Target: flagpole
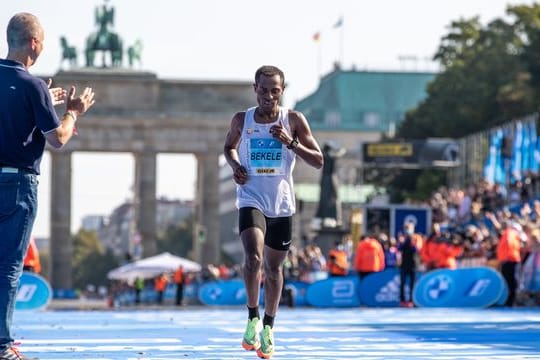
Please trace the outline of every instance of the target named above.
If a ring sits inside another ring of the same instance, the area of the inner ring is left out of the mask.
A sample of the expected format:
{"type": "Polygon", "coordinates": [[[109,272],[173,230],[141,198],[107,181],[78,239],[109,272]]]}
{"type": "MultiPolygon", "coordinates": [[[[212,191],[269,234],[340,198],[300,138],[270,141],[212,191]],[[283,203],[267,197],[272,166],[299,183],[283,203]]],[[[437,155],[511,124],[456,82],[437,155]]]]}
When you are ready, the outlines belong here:
{"type": "Polygon", "coordinates": [[[340,39],[340,63],[342,69],[344,66],[344,24],[343,20],[341,20],[340,39]]]}
{"type": "Polygon", "coordinates": [[[323,77],[322,76],[321,70],[322,62],[322,48],[321,43],[319,40],[317,43],[317,73],[319,78],[323,77]]]}
{"type": "Polygon", "coordinates": [[[344,64],[344,21],[343,16],[340,16],[337,21],[333,26],[333,28],[337,30],[339,27],[339,47],[338,52],[339,50],[338,58],[336,61],[338,65],[342,68],[344,64]]]}
{"type": "Polygon", "coordinates": [[[317,74],[319,78],[321,77],[322,55],[322,48],[320,43],[321,43],[320,39],[321,35],[320,30],[313,35],[313,39],[316,44],[317,47],[316,52],[317,50],[316,59],[316,68],[317,74]]]}

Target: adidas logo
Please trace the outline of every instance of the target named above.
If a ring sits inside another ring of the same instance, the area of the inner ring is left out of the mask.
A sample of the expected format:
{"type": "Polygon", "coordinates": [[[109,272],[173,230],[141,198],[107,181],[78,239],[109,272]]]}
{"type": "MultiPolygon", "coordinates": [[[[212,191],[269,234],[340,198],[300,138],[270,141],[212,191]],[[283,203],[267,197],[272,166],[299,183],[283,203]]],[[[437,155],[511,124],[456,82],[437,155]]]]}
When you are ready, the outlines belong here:
{"type": "MultiPolygon", "coordinates": [[[[386,285],[379,289],[379,290],[375,296],[375,300],[382,303],[385,302],[399,302],[399,296],[400,278],[399,274],[391,279],[386,285]]],[[[405,290],[406,295],[409,291],[409,285],[405,285],[405,290]]]]}

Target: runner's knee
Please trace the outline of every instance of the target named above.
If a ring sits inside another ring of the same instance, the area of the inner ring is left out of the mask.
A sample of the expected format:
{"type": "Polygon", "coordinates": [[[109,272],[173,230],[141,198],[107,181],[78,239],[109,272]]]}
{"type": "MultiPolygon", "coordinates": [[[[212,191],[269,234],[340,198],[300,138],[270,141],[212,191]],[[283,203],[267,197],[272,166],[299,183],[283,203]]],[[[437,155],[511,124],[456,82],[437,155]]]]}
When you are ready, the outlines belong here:
{"type": "Polygon", "coordinates": [[[262,258],[259,254],[255,253],[251,253],[253,254],[246,254],[245,259],[244,266],[244,270],[248,272],[255,272],[260,271],[260,270],[262,266],[262,258]]]}

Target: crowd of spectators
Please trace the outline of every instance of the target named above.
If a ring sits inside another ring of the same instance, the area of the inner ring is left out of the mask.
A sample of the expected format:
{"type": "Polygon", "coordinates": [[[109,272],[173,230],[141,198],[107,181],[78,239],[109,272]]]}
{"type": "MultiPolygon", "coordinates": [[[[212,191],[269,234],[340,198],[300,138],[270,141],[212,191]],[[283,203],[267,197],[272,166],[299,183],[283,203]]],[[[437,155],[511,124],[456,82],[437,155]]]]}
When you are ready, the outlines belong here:
{"type": "MultiPolygon", "coordinates": [[[[311,282],[322,278],[321,271],[331,276],[338,276],[357,273],[361,279],[371,273],[390,268],[401,268],[403,263],[403,245],[409,236],[414,246],[417,271],[427,271],[444,268],[450,269],[481,266],[488,266],[500,271],[507,282],[510,294],[507,305],[514,305],[516,293],[519,289],[518,279],[521,266],[531,254],[540,253],[540,201],[535,195],[538,191],[536,182],[532,178],[521,182],[517,182],[507,189],[497,184],[490,184],[484,181],[463,189],[439,188],[426,203],[432,209],[432,228],[428,234],[407,233],[407,223],[403,232],[393,237],[386,233],[363,234],[355,243],[348,235],[327,254],[322,254],[318,246],[311,244],[301,249],[292,248],[284,265],[284,274],[287,279],[311,282]]],[[[523,294],[527,293],[526,288],[521,284],[523,294]]],[[[539,294],[533,294],[537,302],[539,294]]]]}
{"type": "MultiPolygon", "coordinates": [[[[349,233],[326,254],[313,242],[301,247],[291,246],[283,266],[285,280],[311,283],[329,276],[340,276],[358,274],[360,280],[371,273],[391,268],[403,269],[406,262],[406,277],[417,271],[427,271],[443,268],[451,269],[478,266],[489,266],[501,272],[510,288],[509,305],[514,304],[518,283],[511,280],[518,278],[520,267],[531,254],[540,252],[540,200],[533,195],[537,193],[535,182],[529,180],[516,183],[508,189],[482,181],[465,189],[439,188],[426,203],[432,210],[432,227],[428,234],[415,234],[413,224],[404,224],[403,232],[393,237],[386,233],[363,234],[359,239],[352,239],[349,233]]],[[[202,283],[214,280],[225,280],[241,277],[241,264],[227,266],[221,263],[219,266],[207,265],[199,274],[187,274],[186,283],[202,283]]],[[[410,304],[410,297],[406,302],[401,288],[401,302],[410,304]]]]}

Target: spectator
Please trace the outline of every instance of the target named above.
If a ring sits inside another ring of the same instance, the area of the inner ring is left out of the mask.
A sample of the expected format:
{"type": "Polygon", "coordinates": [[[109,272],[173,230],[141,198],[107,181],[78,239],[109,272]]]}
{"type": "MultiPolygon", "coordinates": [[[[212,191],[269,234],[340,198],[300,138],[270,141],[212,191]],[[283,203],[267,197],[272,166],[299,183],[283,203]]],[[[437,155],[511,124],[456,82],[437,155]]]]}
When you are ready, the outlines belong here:
{"type": "Polygon", "coordinates": [[[434,250],[435,256],[434,260],[435,264],[435,268],[442,269],[440,268],[452,269],[456,269],[457,265],[456,258],[461,255],[463,251],[462,245],[463,240],[460,234],[443,233],[445,234],[438,238],[434,250]]]}
{"type": "Polygon", "coordinates": [[[366,235],[359,242],[356,250],[354,267],[358,274],[360,281],[366,276],[374,272],[378,272],[384,270],[385,266],[384,252],[380,243],[375,239],[366,235]]]}
{"type": "Polygon", "coordinates": [[[509,307],[514,306],[517,286],[516,273],[517,267],[521,260],[520,254],[521,246],[520,242],[521,242],[518,231],[507,221],[503,225],[503,230],[497,246],[497,258],[501,267],[501,272],[508,286],[509,294],[505,306],[509,307]]]}
{"type": "Polygon", "coordinates": [[[389,239],[386,234],[381,234],[379,237],[379,241],[383,247],[385,262],[385,269],[392,268],[396,268],[398,265],[398,250],[396,245],[396,241],[393,237],[389,239]]]}
{"type": "Polygon", "coordinates": [[[135,299],[135,303],[136,305],[140,304],[141,297],[141,293],[144,287],[144,281],[142,278],[138,277],[136,277],[134,281],[135,299]]]}
{"type": "Polygon", "coordinates": [[[174,281],[176,285],[176,305],[179,306],[183,305],[183,297],[185,278],[184,270],[182,265],[179,265],[174,274],[174,281]]]}
{"type": "Polygon", "coordinates": [[[436,268],[436,264],[438,241],[442,234],[439,223],[435,222],[432,224],[432,228],[431,232],[427,238],[426,242],[422,248],[420,252],[420,257],[426,271],[432,270],[436,268]]]}
{"type": "Polygon", "coordinates": [[[161,304],[163,303],[164,295],[168,281],[167,276],[163,273],[161,274],[155,278],[154,283],[154,290],[156,291],[157,295],[157,304],[161,304]]]}
{"type": "Polygon", "coordinates": [[[405,307],[413,307],[412,295],[415,282],[416,268],[416,260],[417,248],[413,241],[414,229],[414,225],[411,221],[405,224],[405,234],[402,234],[399,238],[398,251],[400,255],[400,263],[399,267],[400,273],[400,306],[405,307]],[[405,285],[408,278],[409,292],[407,302],[405,298],[405,285]]]}
{"type": "Polygon", "coordinates": [[[33,272],[38,274],[41,273],[41,265],[40,260],[39,251],[36,245],[34,237],[31,237],[29,246],[26,253],[24,260],[23,270],[33,272]]]}
{"type": "Polygon", "coordinates": [[[347,254],[342,243],[337,241],[334,248],[329,251],[327,263],[328,272],[330,276],[347,276],[349,269],[349,263],[347,258],[347,254]]]}
{"type": "Polygon", "coordinates": [[[299,278],[300,272],[298,260],[298,252],[296,246],[291,246],[288,253],[286,258],[283,263],[283,274],[285,280],[296,280],[299,278]]]}

